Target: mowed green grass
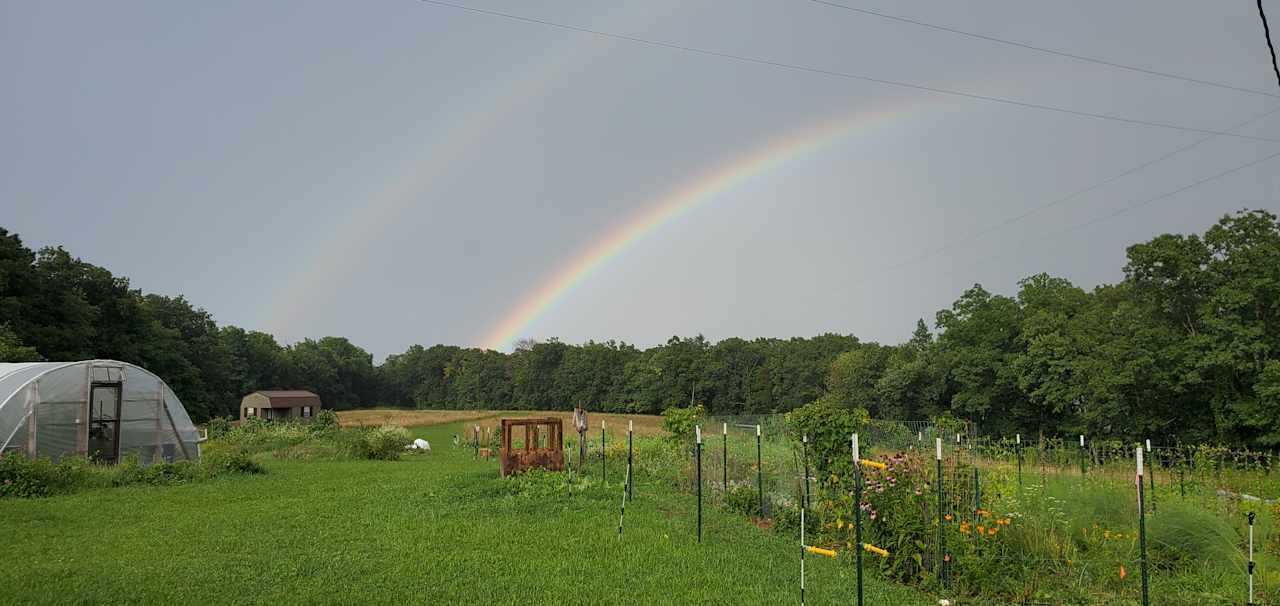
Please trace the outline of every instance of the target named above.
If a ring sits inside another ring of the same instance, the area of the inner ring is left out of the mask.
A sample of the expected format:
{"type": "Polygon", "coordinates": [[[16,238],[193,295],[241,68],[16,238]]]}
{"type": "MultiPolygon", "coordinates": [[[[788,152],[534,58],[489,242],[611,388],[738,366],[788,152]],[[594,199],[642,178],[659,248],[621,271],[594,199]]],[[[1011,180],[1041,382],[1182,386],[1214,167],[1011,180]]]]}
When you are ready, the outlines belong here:
{"type": "MultiPolygon", "coordinates": [[[[514,495],[497,475],[494,461],[473,461],[470,450],[451,447],[450,436],[461,431],[457,424],[416,429],[434,445],[435,453],[393,461],[267,461],[267,476],[222,478],[206,483],[179,487],[105,489],[49,499],[0,501],[0,602],[20,604],[181,603],[254,604],[446,604],[499,602],[513,604],[780,604],[798,601],[798,550],[796,538],[758,529],[742,516],[706,506],[703,544],[695,543],[693,499],[653,484],[636,484],[636,499],[628,505],[623,541],[617,539],[620,483],[567,495],[514,495]]],[[[807,597],[811,604],[850,603],[854,584],[846,563],[810,556],[807,597]]],[[[867,604],[922,605],[934,602],[912,590],[869,578],[867,604]]]]}

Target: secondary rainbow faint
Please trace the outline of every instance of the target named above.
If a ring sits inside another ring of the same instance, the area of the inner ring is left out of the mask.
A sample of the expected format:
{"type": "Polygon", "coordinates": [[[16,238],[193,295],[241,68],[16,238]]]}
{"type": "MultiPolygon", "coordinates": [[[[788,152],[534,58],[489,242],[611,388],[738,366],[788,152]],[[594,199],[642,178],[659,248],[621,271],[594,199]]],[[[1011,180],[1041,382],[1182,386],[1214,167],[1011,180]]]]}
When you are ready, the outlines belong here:
{"type": "MultiPolygon", "coordinates": [[[[370,244],[375,241],[410,208],[423,202],[437,180],[468,160],[504,123],[536,101],[548,98],[563,82],[565,76],[576,72],[600,57],[609,44],[595,37],[566,38],[559,52],[547,53],[548,59],[534,57],[532,69],[523,70],[505,86],[499,87],[491,102],[478,104],[463,115],[451,120],[453,125],[436,140],[424,146],[422,156],[407,163],[404,177],[388,182],[381,190],[353,203],[347,219],[335,223],[334,234],[322,240],[324,246],[308,259],[308,265],[297,272],[275,292],[265,311],[263,323],[277,337],[290,334],[294,326],[304,323],[304,316],[312,306],[300,303],[325,299],[361,267],[370,244]]],[[[641,2],[630,5],[606,8],[603,17],[626,22],[645,21],[655,16],[641,2]]]]}
{"type": "Polygon", "coordinates": [[[786,161],[817,150],[850,136],[865,136],[870,130],[898,122],[921,107],[921,101],[898,99],[894,104],[874,109],[863,109],[787,133],[730,160],[662,195],[628,220],[593,241],[530,292],[521,297],[478,341],[487,349],[503,350],[527,335],[528,331],[581,283],[648,235],[748,180],[772,169],[786,161]]]}

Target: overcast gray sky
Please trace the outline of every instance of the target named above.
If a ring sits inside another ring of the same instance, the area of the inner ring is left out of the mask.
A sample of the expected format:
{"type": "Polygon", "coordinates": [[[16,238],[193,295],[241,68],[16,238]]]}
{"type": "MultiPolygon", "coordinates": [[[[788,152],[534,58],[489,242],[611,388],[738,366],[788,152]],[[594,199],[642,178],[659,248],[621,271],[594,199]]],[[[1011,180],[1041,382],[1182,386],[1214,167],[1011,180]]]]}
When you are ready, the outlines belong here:
{"type": "MultiPolygon", "coordinates": [[[[895,343],[974,283],[1011,294],[1019,278],[1045,270],[1087,287],[1120,279],[1125,246],[1164,232],[1201,231],[1223,213],[1242,207],[1280,209],[1280,158],[1260,163],[1084,227],[1063,231],[1279,151],[1280,143],[1218,136],[1142,170],[1010,224],[1009,220],[1195,142],[1205,134],[1079,116],[699,54],[410,0],[367,2],[254,2],[0,2],[0,225],[21,234],[29,246],[60,245],[152,292],[184,295],[225,323],[271,332],[284,343],[327,335],[345,335],[380,358],[415,343],[477,345],[586,251],[692,185],[714,183],[685,210],[649,229],[516,329],[519,336],[577,341],[615,338],[647,346],[674,335],[802,337],[829,331],[895,343]],[[753,157],[769,160],[714,180],[753,157]]],[[[1076,110],[1218,132],[1280,107],[1280,98],[1143,74],[955,35],[800,0],[607,2],[455,0],[467,6],[699,49],[1076,110]]],[[[841,0],[844,4],[1129,65],[1278,94],[1255,7],[1251,1],[915,2],[841,0]]],[[[1244,125],[1237,133],[1280,140],[1280,112],[1244,125]]],[[[1270,0],[1272,23],[1280,21],[1280,3],[1270,0]]]]}

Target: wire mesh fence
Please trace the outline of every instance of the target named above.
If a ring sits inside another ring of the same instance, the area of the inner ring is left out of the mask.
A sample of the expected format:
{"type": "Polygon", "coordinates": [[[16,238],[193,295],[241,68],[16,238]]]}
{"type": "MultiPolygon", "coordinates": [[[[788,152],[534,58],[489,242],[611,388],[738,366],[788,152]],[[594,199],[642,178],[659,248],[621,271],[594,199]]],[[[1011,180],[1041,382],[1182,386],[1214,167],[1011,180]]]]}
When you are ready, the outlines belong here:
{"type": "MultiPolygon", "coordinates": [[[[700,487],[704,506],[727,508],[783,533],[799,533],[802,508],[810,544],[839,553],[845,565],[857,551],[854,519],[861,514],[864,541],[887,551],[888,556],[869,559],[868,568],[883,578],[959,598],[966,604],[1143,603],[1143,542],[1139,526],[1135,442],[1091,440],[1079,437],[978,436],[968,424],[940,427],[930,423],[872,420],[860,430],[863,457],[885,467],[862,467],[863,498],[855,504],[853,467],[847,453],[839,464],[819,469],[812,447],[787,428],[784,415],[714,416],[701,423],[701,469],[693,440],[631,436],[617,425],[587,430],[581,454],[577,434],[566,434],[566,459],[578,477],[624,483],[631,462],[636,475],[671,485],[693,497],[700,487]]],[[[1255,570],[1252,603],[1267,604],[1280,594],[1279,537],[1273,532],[1280,493],[1280,458],[1271,453],[1198,445],[1146,445],[1144,440],[1143,508],[1150,603],[1168,604],[1246,600],[1249,571],[1245,518],[1252,511],[1257,517],[1256,550],[1263,569],[1255,570]]]]}

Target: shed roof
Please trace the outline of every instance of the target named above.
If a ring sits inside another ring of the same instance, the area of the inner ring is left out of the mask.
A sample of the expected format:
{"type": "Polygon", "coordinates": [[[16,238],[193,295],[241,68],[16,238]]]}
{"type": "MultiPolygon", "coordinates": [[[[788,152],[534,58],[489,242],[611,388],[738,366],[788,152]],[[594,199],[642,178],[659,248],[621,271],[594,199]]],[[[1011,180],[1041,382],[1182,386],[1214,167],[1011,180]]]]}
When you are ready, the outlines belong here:
{"type": "Polygon", "coordinates": [[[317,407],[321,404],[320,397],[315,393],[305,390],[259,390],[246,395],[241,404],[246,405],[246,401],[255,395],[265,397],[268,403],[259,405],[267,408],[282,407],[295,407],[309,405],[317,407]]]}
{"type": "Polygon", "coordinates": [[[314,397],[316,398],[320,397],[316,394],[307,390],[259,390],[252,393],[262,394],[270,398],[310,397],[314,397]]]}

